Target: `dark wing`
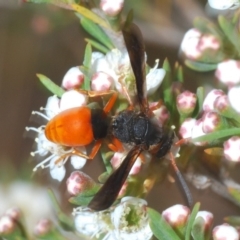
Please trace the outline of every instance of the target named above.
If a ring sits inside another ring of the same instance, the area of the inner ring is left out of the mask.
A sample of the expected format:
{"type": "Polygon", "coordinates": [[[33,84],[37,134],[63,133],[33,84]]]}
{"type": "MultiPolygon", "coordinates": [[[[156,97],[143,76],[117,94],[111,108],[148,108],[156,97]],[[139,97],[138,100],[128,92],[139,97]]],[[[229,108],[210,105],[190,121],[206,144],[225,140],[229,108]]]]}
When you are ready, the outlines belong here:
{"type": "Polygon", "coordinates": [[[110,176],[105,183],[93,198],[89,204],[88,207],[96,211],[99,211],[104,210],[108,208],[113,204],[117,197],[120,190],[128,176],[129,173],[134,163],[139,155],[143,150],[140,146],[134,146],[129,152],[118,169],[114,172],[110,176]]]}
{"type": "Polygon", "coordinates": [[[146,94],[146,83],[145,62],[145,48],[143,38],[140,29],[134,24],[129,25],[131,26],[126,27],[122,30],[125,43],[127,50],[129,54],[131,64],[133,72],[135,76],[136,82],[137,96],[140,107],[141,112],[146,112],[146,109],[148,109],[148,104],[146,94]]]}

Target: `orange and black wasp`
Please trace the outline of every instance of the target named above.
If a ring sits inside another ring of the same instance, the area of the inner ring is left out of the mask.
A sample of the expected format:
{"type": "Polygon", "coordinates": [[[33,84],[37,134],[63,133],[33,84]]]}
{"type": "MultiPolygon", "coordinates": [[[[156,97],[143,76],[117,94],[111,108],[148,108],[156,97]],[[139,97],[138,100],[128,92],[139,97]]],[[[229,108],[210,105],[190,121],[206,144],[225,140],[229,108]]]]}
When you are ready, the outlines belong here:
{"type": "MultiPolygon", "coordinates": [[[[126,47],[129,54],[130,61],[135,78],[136,84],[136,100],[140,109],[135,108],[131,106],[127,109],[120,112],[113,118],[111,125],[111,129],[113,136],[122,142],[133,146],[118,169],[112,173],[105,183],[92,199],[88,206],[90,208],[96,211],[100,211],[106,209],[112,205],[116,199],[121,188],[126,180],[131,169],[138,156],[146,150],[156,158],[161,159],[168,153],[171,155],[171,159],[174,161],[174,158],[170,151],[175,137],[174,132],[168,128],[160,127],[153,122],[153,115],[154,115],[149,107],[146,92],[145,52],[145,48],[141,32],[137,26],[132,24],[123,29],[123,35],[126,47]]],[[[174,166],[178,177],[186,193],[189,202],[191,202],[191,198],[190,193],[184,180],[174,162],[174,166]]]]}

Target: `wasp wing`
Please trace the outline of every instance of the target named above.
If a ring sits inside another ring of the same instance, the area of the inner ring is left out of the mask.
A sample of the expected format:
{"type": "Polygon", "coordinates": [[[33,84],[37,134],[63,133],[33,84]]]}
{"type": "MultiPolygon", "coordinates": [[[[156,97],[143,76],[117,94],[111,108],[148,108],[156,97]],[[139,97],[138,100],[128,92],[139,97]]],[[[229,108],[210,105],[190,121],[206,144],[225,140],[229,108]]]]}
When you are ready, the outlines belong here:
{"type": "Polygon", "coordinates": [[[129,173],[138,156],[144,150],[139,146],[134,146],[129,152],[118,169],[110,175],[110,176],[105,183],[93,198],[89,204],[88,207],[96,211],[99,211],[104,210],[108,208],[113,204],[117,197],[120,190],[128,176],[129,173]]]}
{"type": "Polygon", "coordinates": [[[140,29],[134,24],[129,25],[131,26],[127,26],[122,30],[125,43],[126,47],[129,55],[130,61],[134,75],[136,80],[137,98],[137,99],[139,103],[141,112],[146,112],[146,109],[148,109],[148,103],[146,93],[146,82],[145,61],[145,48],[143,38],[140,29]]]}

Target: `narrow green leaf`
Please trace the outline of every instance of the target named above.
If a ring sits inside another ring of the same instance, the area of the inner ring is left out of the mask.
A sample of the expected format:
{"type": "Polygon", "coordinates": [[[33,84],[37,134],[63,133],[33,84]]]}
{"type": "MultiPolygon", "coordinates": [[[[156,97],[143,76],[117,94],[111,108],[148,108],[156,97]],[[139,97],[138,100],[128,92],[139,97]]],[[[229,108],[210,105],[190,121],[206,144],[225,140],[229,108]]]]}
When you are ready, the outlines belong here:
{"type": "Polygon", "coordinates": [[[239,203],[240,203],[240,190],[236,188],[228,187],[228,191],[231,196],[239,203]]]}
{"type": "Polygon", "coordinates": [[[81,6],[76,4],[73,4],[71,5],[74,10],[79,13],[83,16],[87,18],[97,24],[105,28],[109,29],[110,27],[108,23],[103,19],[96,14],[90,10],[81,6]]]}
{"type": "Polygon", "coordinates": [[[124,28],[127,28],[132,24],[133,20],[133,10],[131,9],[128,13],[124,24],[124,28]]]}
{"type": "Polygon", "coordinates": [[[176,80],[182,83],[184,82],[183,70],[181,65],[177,64],[176,69],[176,80]]]}
{"type": "Polygon", "coordinates": [[[217,68],[217,64],[214,64],[199,62],[188,60],[186,60],[184,61],[185,65],[194,70],[201,72],[206,72],[215,70],[217,68]]]}
{"type": "Polygon", "coordinates": [[[160,240],[181,240],[179,237],[172,228],[157,211],[153,210],[155,209],[148,208],[148,212],[150,220],[150,227],[155,237],[160,240]]]}
{"type": "Polygon", "coordinates": [[[234,136],[232,135],[240,135],[240,128],[228,128],[230,129],[219,130],[215,132],[211,133],[195,138],[192,139],[192,142],[198,142],[207,141],[209,142],[220,139],[221,138],[234,136]]]}
{"type": "Polygon", "coordinates": [[[225,18],[225,17],[221,15],[218,17],[218,21],[221,28],[225,35],[235,48],[238,52],[240,55],[240,48],[238,32],[237,33],[236,28],[232,23],[232,22],[225,18]]]}
{"type": "Polygon", "coordinates": [[[194,222],[191,233],[194,240],[207,240],[205,230],[205,223],[203,218],[201,217],[197,217],[194,222]]]}
{"type": "Polygon", "coordinates": [[[43,85],[51,92],[55,95],[58,95],[56,96],[61,97],[65,91],[60,87],[54,83],[54,82],[44,75],[40,74],[37,74],[37,76],[43,85]]]}
{"type": "Polygon", "coordinates": [[[236,226],[240,226],[240,216],[229,216],[224,218],[224,222],[226,222],[230,224],[231,225],[236,226]]]}
{"type": "Polygon", "coordinates": [[[205,33],[210,33],[216,36],[216,37],[221,39],[222,38],[222,34],[218,27],[212,22],[205,18],[200,17],[196,17],[198,18],[195,18],[193,23],[194,27],[198,29],[200,32],[205,33]]]}
{"type": "Polygon", "coordinates": [[[86,38],[85,37],[85,41],[90,44],[98,50],[105,54],[109,51],[108,48],[105,47],[99,43],[93,40],[86,38]]]}
{"type": "Polygon", "coordinates": [[[72,218],[68,217],[65,213],[63,213],[57,200],[52,190],[49,189],[48,193],[50,197],[51,201],[53,204],[54,209],[56,212],[58,217],[59,223],[62,227],[64,230],[69,231],[74,231],[74,224],[72,218]]]}
{"type": "Polygon", "coordinates": [[[194,221],[198,212],[200,207],[200,203],[196,203],[193,208],[190,216],[188,220],[187,226],[186,227],[185,240],[190,240],[192,227],[193,227],[194,221]]]}
{"type": "Polygon", "coordinates": [[[85,190],[85,191],[81,193],[76,196],[70,198],[69,201],[71,203],[79,206],[79,205],[83,206],[87,206],[91,200],[93,196],[97,193],[100,187],[100,186],[101,185],[98,184],[94,185],[91,189],[85,190]]]}
{"type": "Polygon", "coordinates": [[[95,23],[88,19],[84,17],[81,17],[81,21],[80,22],[82,26],[87,32],[110,50],[114,48],[114,46],[110,39],[104,31],[95,23]]]}
{"type": "Polygon", "coordinates": [[[193,118],[197,118],[197,116],[201,113],[204,99],[205,94],[204,89],[203,87],[198,87],[196,92],[197,100],[197,106],[194,111],[192,115],[193,118]]]}
{"type": "Polygon", "coordinates": [[[91,66],[92,52],[92,48],[90,43],[89,42],[86,46],[85,51],[83,63],[84,67],[86,67],[88,70],[91,66]]]}

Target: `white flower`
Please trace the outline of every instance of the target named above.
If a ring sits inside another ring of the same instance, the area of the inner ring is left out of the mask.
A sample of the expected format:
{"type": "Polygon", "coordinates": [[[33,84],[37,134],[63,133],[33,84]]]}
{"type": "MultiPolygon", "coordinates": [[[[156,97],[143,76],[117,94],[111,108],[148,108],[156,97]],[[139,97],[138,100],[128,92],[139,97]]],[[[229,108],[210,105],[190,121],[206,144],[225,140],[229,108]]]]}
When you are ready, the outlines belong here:
{"type": "Polygon", "coordinates": [[[208,0],[208,4],[213,8],[221,10],[229,9],[233,9],[239,7],[239,0],[208,0]]]}
{"type": "MultiPolygon", "coordinates": [[[[127,50],[125,49],[121,51],[117,49],[113,49],[105,55],[94,53],[92,57],[92,74],[97,72],[101,72],[107,74],[112,80],[113,78],[113,83],[116,89],[121,93],[126,95],[126,91],[128,92],[127,94],[131,95],[135,94],[135,79],[133,78],[133,74],[131,70],[131,66],[129,56],[127,50]]],[[[148,73],[146,77],[147,93],[152,94],[160,85],[165,75],[165,70],[158,68],[158,60],[156,60],[156,64],[148,73]]]]}
{"type": "Polygon", "coordinates": [[[74,219],[76,229],[78,232],[86,236],[88,236],[92,238],[97,237],[97,239],[100,234],[102,234],[106,233],[110,231],[112,226],[111,223],[110,215],[108,211],[96,212],[92,212],[90,209],[84,208],[79,207],[79,208],[74,209],[73,214],[75,217],[75,221],[74,219]]]}
{"type": "Polygon", "coordinates": [[[137,198],[131,197],[124,197],[121,202],[113,211],[111,215],[112,222],[114,227],[114,229],[111,234],[112,238],[106,238],[109,239],[116,239],[129,240],[127,239],[136,240],[147,240],[151,238],[152,234],[151,230],[149,226],[149,219],[146,208],[147,204],[145,200],[137,198]]]}
{"type": "MultiPolygon", "coordinates": [[[[65,154],[69,154],[73,151],[72,147],[67,148],[61,145],[52,142],[47,139],[45,135],[44,129],[45,125],[38,128],[30,127],[25,128],[27,131],[31,130],[36,132],[38,135],[35,140],[37,144],[37,150],[31,153],[32,157],[38,154],[41,156],[47,156],[44,160],[37,165],[33,170],[36,171],[39,167],[44,168],[50,167],[50,174],[52,178],[57,180],[62,181],[65,176],[66,170],[64,166],[65,163],[69,157],[69,155],[64,156],[65,154]]],[[[46,115],[40,112],[35,112],[33,113],[41,116],[49,121],[52,118],[60,112],[73,107],[79,107],[85,105],[87,100],[87,97],[75,90],[72,90],[65,92],[60,100],[55,96],[49,98],[45,109],[46,115]]],[[[74,155],[70,155],[70,161],[72,165],[75,169],[80,169],[86,164],[86,159],[79,156],[74,155]]],[[[86,154],[86,150],[84,146],[76,148],[83,153],[86,154]]]]}
{"type": "Polygon", "coordinates": [[[42,218],[51,216],[53,214],[52,209],[52,205],[46,189],[33,183],[21,181],[16,182],[12,182],[11,184],[7,185],[0,184],[0,213],[6,211],[6,215],[10,216],[12,219],[21,218],[21,215],[26,216],[26,225],[28,231],[32,230],[39,219],[42,218]],[[21,214],[18,209],[13,209],[14,206],[17,206],[17,208],[21,209],[21,214]],[[6,209],[10,209],[7,212],[6,209]]]}
{"type": "Polygon", "coordinates": [[[240,83],[240,61],[230,59],[223,62],[219,63],[215,72],[215,75],[221,82],[230,87],[240,83]]]}
{"type": "Polygon", "coordinates": [[[122,9],[124,4],[124,0],[101,0],[100,3],[100,7],[103,12],[108,16],[113,17],[120,13],[120,12],[122,9]]]}
{"type": "Polygon", "coordinates": [[[232,87],[228,92],[228,98],[230,103],[234,110],[238,112],[239,114],[240,112],[240,106],[239,102],[240,90],[240,86],[235,86],[237,87],[232,87]]]}
{"type": "Polygon", "coordinates": [[[159,63],[159,60],[154,61],[156,62],[154,67],[150,69],[150,70],[146,77],[147,93],[149,95],[153,94],[158,88],[161,84],[164,78],[166,73],[164,69],[157,68],[159,63]]]}
{"type": "Polygon", "coordinates": [[[230,161],[239,162],[240,160],[240,137],[234,136],[232,137],[226,141],[225,141],[223,145],[224,149],[224,155],[226,159],[230,161]]]}
{"type": "Polygon", "coordinates": [[[220,96],[226,95],[225,94],[222,90],[218,89],[214,89],[210,91],[205,98],[203,104],[203,110],[206,111],[210,111],[214,110],[214,103],[216,99],[220,96]]]}
{"type": "Polygon", "coordinates": [[[2,235],[9,234],[13,233],[15,226],[16,228],[16,223],[14,221],[10,216],[5,215],[0,217],[0,236],[2,235]]]}
{"type": "Polygon", "coordinates": [[[239,240],[239,236],[240,238],[238,231],[233,227],[227,224],[221,224],[223,225],[216,226],[213,230],[212,235],[213,233],[213,239],[216,240],[220,240],[224,239],[229,240],[239,240]]]}
{"type": "Polygon", "coordinates": [[[183,123],[181,125],[179,131],[180,136],[185,139],[190,138],[192,137],[192,133],[193,127],[194,127],[196,123],[196,119],[192,118],[188,118],[186,119],[185,119],[183,123]]]}

